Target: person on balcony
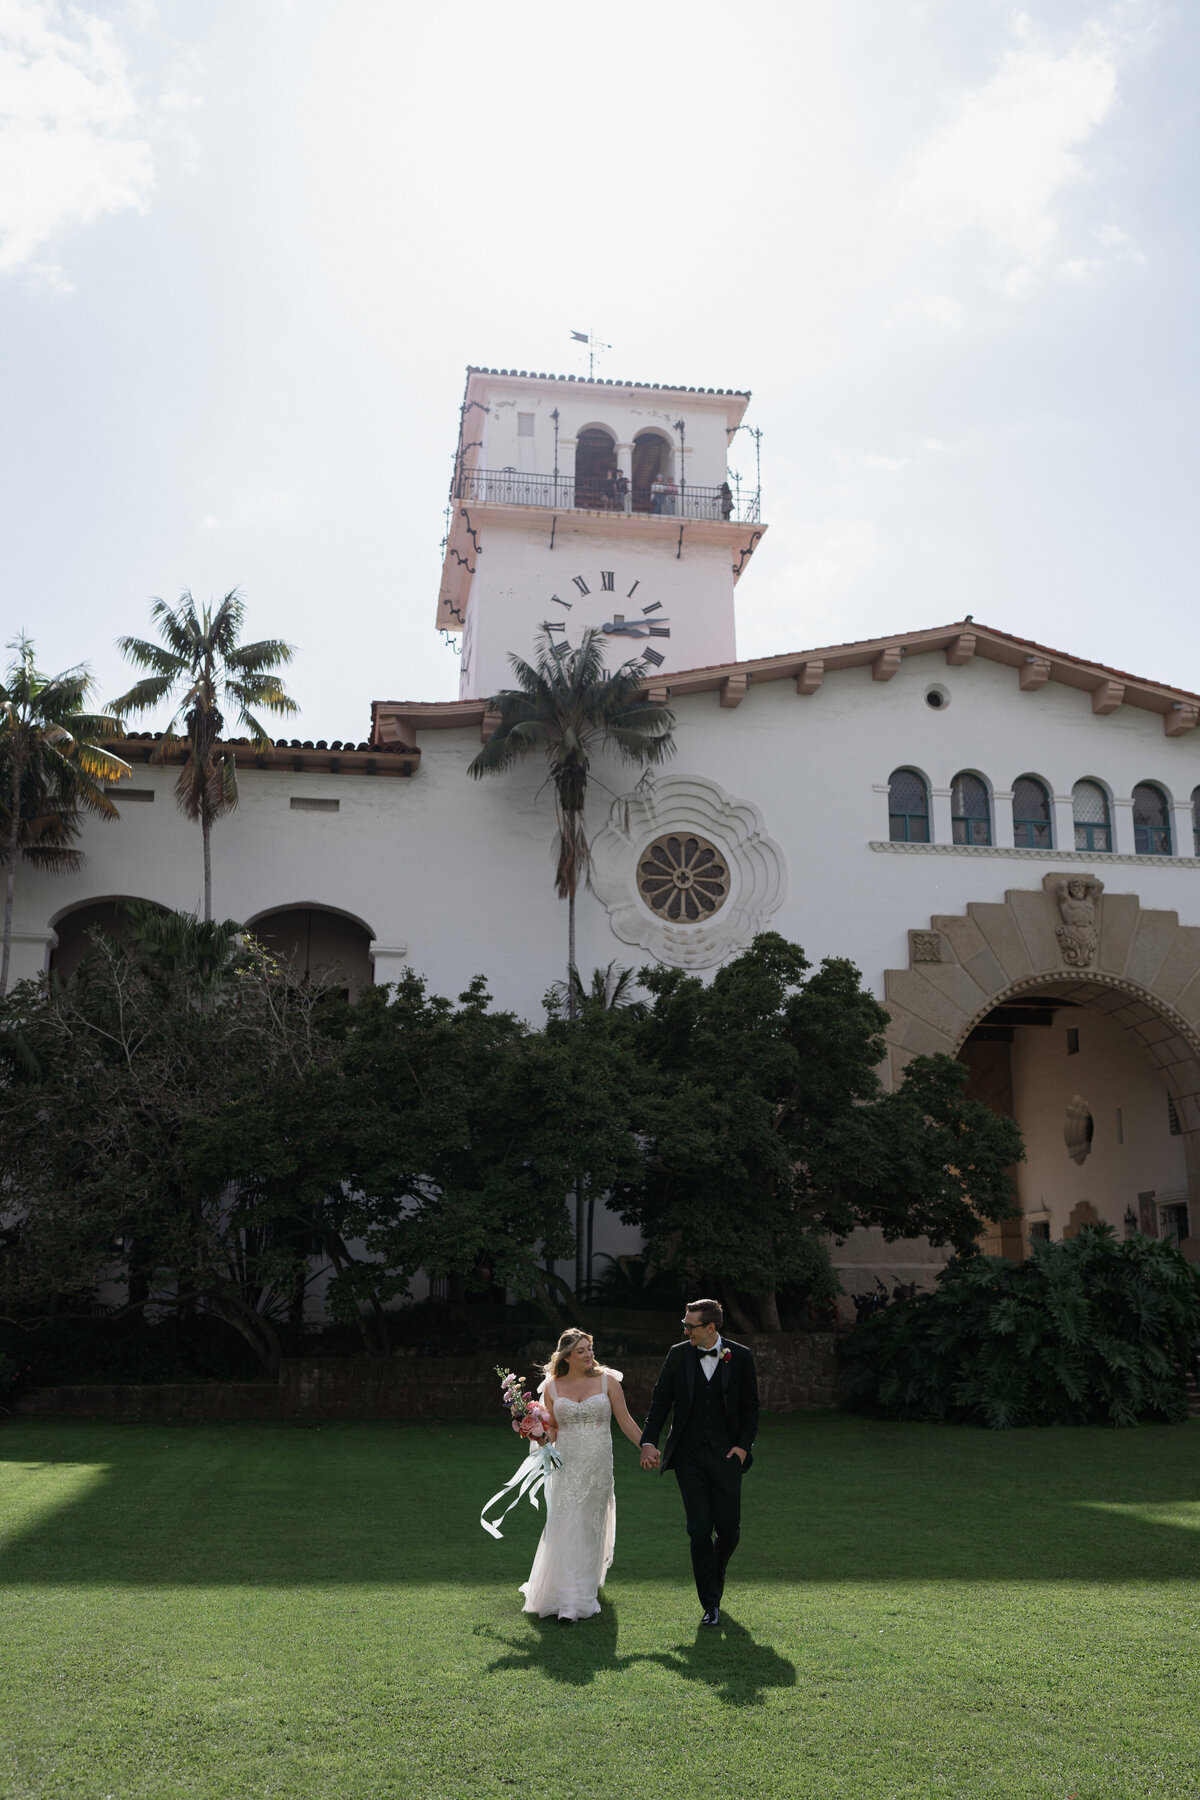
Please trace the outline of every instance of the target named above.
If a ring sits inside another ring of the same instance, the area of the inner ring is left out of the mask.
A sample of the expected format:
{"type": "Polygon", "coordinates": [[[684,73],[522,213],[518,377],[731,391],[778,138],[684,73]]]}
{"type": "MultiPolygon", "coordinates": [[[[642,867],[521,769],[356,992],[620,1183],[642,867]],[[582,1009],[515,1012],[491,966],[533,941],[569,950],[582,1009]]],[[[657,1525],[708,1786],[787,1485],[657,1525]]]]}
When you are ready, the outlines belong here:
{"type": "Polygon", "coordinates": [[[666,484],[661,473],[657,473],[653,479],[650,489],[652,514],[660,514],[664,511],[666,496],[666,484]]]}

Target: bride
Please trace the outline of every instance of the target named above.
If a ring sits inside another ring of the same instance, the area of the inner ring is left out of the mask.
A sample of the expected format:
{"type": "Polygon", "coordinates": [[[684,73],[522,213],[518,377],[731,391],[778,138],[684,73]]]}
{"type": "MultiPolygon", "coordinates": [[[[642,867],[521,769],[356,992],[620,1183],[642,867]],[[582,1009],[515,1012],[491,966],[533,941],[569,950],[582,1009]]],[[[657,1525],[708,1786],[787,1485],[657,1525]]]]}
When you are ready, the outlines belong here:
{"type": "Polygon", "coordinates": [[[524,1611],[571,1622],[599,1613],[598,1591],[614,1557],[615,1509],[610,1421],[614,1417],[631,1444],[640,1445],[641,1433],[628,1411],[619,1374],[596,1363],[591,1337],[581,1329],[565,1330],[544,1371],[546,1379],[540,1391],[551,1420],[548,1435],[562,1458],[562,1467],[548,1476],[546,1485],[547,1519],[528,1580],[520,1588],[525,1597],[524,1611]]]}

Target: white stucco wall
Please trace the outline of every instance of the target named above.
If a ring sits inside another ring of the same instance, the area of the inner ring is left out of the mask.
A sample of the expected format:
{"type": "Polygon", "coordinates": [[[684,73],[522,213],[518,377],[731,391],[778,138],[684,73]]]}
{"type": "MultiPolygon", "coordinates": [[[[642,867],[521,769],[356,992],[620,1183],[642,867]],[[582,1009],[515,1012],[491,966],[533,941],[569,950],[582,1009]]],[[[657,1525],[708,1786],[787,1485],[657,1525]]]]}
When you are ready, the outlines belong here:
{"type": "Polygon", "coordinates": [[[591,516],[586,531],[566,512],[555,521],[553,549],[550,514],[536,535],[526,523],[492,519],[472,585],[463,653],[462,690],[464,696],[489,695],[514,684],[508,654],[514,650],[532,660],[537,632],[548,619],[562,625],[568,642],[577,645],[586,626],[602,629],[621,615],[628,621],[667,628],[671,636],[643,640],[614,634],[608,639],[610,668],[650,648],[663,657],[663,672],[732,662],[736,653],[729,544],[700,541],[686,530],[681,550],[671,521],[618,518],[607,531],[591,516]]]}
{"type": "Polygon", "coordinates": [[[630,446],[641,431],[653,430],[672,446],[671,472],[689,485],[718,487],[726,477],[727,423],[740,416],[745,399],[681,394],[669,396],[660,390],[596,383],[539,382],[536,378],[472,377],[471,394],[480,397],[489,410],[481,418],[478,409],[468,419],[463,441],[482,440],[468,460],[475,467],[497,470],[510,466],[528,472],[551,474],[554,467],[554,423],[550,415],[558,409],[559,473],[570,478],[575,472],[574,445],[582,430],[598,427],[611,433],[617,446],[630,446]],[[519,435],[518,414],[533,415],[533,438],[519,435]],[[675,422],[684,421],[682,441],[675,422]]]}
{"type": "MultiPolygon", "coordinates": [[[[949,670],[940,655],[907,659],[892,682],[875,683],[866,668],[832,674],[815,695],[800,698],[787,680],[752,685],[742,705],[726,710],[710,692],[677,700],[677,754],[664,772],[702,776],[756,805],[787,866],[786,894],[771,922],[813,956],[849,955],[881,996],[884,969],[907,966],[906,930],[1016,887],[1040,888],[1043,873],[1064,861],[1058,852],[1013,851],[1009,803],[996,802],[998,849],[980,851],[945,844],[886,849],[888,774],[901,763],[925,770],[937,796],[961,768],[977,770],[1003,795],[1021,772],[1037,773],[1061,796],[1085,774],[1109,786],[1119,819],[1136,781],[1155,779],[1182,803],[1191,848],[1187,800],[1200,777],[1198,734],[1168,740],[1159,717],[1130,708],[1095,718],[1086,695],[1050,684],[1032,695],[1019,691],[1014,672],[980,660],[949,670]],[[934,679],[951,691],[952,705],[934,713],[922,697],[934,679]]],[[[536,760],[504,777],[472,782],[465,769],[480,745],[477,730],[421,731],[421,766],[413,778],[247,770],[240,772],[241,806],[213,830],[216,910],[243,919],[282,906],[325,904],[364,922],[389,967],[408,959],[442,991],[455,994],[477,969],[489,973],[498,1002],[534,1017],[563,960],[567,917],[552,888],[553,803],[536,760]],[[289,799],[303,794],[339,799],[338,813],[292,812],[289,799]]],[[[127,806],[117,824],[86,823],[81,841],[88,863],[79,875],[57,879],[22,868],[17,886],[18,957],[22,974],[44,967],[46,935],[63,910],[91,899],[130,894],[192,908],[200,891],[200,835],[174,809],[171,771],[138,766],[135,785],[156,787],[155,804],[127,806]]],[[[1097,854],[1086,859],[1112,893],[1137,892],[1144,907],[1175,909],[1184,923],[1200,923],[1200,870],[1191,858],[1124,858],[1097,854]]],[[[645,958],[613,936],[601,901],[583,892],[578,907],[581,967],[645,958]]],[[[603,762],[594,768],[589,817],[597,832],[613,799],[632,789],[638,772],[603,762]]]]}

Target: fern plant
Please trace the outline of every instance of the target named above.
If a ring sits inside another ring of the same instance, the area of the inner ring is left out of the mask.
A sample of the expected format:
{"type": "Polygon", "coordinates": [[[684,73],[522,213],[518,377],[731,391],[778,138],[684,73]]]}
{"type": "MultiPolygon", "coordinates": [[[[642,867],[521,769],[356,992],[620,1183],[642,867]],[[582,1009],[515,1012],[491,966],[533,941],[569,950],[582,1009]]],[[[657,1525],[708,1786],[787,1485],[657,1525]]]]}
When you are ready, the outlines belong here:
{"type": "Polygon", "coordinates": [[[858,1326],[843,1346],[844,1385],[849,1404],[895,1419],[975,1423],[991,1428],[1105,1423],[1123,1427],[1150,1420],[1177,1422],[1187,1416],[1186,1375],[1195,1368],[1200,1347],[1200,1274],[1170,1245],[1140,1235],[1120,1242],[1108,1226],[1084,1227],[1072,1241],[1035,1244],[1026,1262],[980,1257],[949,1266],[934,1291],[896,1304],[858,1326]]]}

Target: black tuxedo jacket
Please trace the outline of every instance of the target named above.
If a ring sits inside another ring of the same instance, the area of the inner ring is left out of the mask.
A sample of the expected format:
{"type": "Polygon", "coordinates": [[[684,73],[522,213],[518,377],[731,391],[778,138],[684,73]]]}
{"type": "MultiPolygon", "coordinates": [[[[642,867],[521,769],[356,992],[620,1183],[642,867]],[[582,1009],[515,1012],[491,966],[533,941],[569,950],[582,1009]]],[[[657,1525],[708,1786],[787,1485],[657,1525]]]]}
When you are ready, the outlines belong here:
{"type": "MultiPolygon", "coordinates": [[[[670,1468],[688,1418],[698,1381],[707,1380],[699,1365],[699,1356],[690,1344],[677,1344],[670,1350],[655,1386],[641,1442],[656,1446],[669,1412],[673,1417],[661,1465],[670,1468]]],[[[724,1414],[732,1443],[748,1452],[741,1467],[747,1471],[753,1460],[751,1452],[758,1425],[759,1403],[754,1357],[748,1348],[725,1339],[722,1347],[733,1352],[729,1360],[719,1362],[711,1379],[719,1383],[724,1414]]]]}

